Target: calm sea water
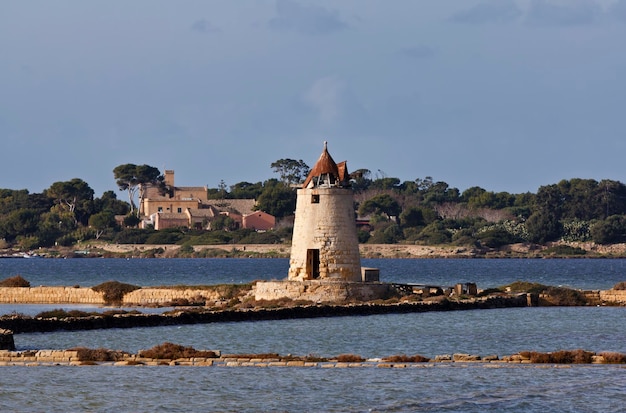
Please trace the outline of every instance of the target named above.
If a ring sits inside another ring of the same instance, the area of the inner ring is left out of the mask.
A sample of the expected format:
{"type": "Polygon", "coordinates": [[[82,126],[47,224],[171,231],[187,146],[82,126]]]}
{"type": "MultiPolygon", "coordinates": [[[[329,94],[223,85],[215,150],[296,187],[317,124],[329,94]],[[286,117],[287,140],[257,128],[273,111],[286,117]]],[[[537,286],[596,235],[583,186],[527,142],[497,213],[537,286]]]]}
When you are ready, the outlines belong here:
{"type": "Polygon", "coordinates": [[[567,368],[518,367],[491,368],[475,366],[442,365],[433,368],[383,369],[360,368],[352,369],[242,368],[129,367],[2,367],[0,378],[0,406],[5,411],[34,412],[354,412],[618,412],[624,411],[624,392],[626,371],[619,367],[582,366],[567,368]]]}
{"type": "MultiPolygon", "coordinates": [[[[18,274],[30,281],[32,285],[68,285],[93,286],[109,280],[115,280],[142,286],[189,284],[245,283],[255,280],[283,279],[288,275],[289,259],[86,259],[20,259],[0,259],[0,279],[18,274]]],[[[626,259],[419,259],[362,259],[362,266],[380,268],[382,282],[410,282],[449,286],[462,282],[476,282],[480,288],[498,287],[518,280],[531,281],[551,285],[561,285],[584,289],[609,289],[618,282],[626,280],[626,259]]]]}
{"type": "MultiPolygon", "coordinates": [[[[152,367],[0,367],[0,411],[54,412],[83,411],[97,412],[210,411],[342,412],[483,411],[626,411],[626,368],[615,366],[508,366],[443,364],[430,367],[399,369],[360,368],[348,369],[152,367]]],[[[18,349],[65,348],[79,346],[111,348],[135,352],[168,341],[203,349],[219,349],[226,353],[266,353],[331,356],[349,352],[370,358],[399,354],[437,355],[459,353],[508,355],[523,350],[549,351],[581,348],[594,351],[615,351],[626,353],[626,307],[577,307],[569,308],[531,308],[407,314],[177,326],[151,328],[15,335],[18,349]]],[[[43,259],[0,259],[0,278],[20,274],[34,285],[93,285],[112,279],[140,285],[211,284],[285,278],[288,259],[204,259],[176,260],[138,259],[134,260],[94,259],[53,260],[43,259]]],[[[481,289],[523,280],[588,289],[604,289],[626,279],[626,260],[453,260],[364,260],[363,265],[381,268],[381,278],[386,281],[452,285],[458,282],[476,282],[481,289]]],[[[2,306],[0,312],[20,311],[24,306],[2,306]]]]}

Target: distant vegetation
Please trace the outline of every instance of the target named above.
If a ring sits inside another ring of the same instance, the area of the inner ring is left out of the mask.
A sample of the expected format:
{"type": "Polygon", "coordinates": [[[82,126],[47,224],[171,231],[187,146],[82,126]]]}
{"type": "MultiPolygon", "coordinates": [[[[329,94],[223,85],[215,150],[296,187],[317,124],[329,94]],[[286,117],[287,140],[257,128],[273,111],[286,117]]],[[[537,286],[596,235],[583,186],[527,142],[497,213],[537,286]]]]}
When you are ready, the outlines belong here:
{"type": "MultiPolygon", "coordinates": [[[[626,184],[613,180],[573,179],[539,187],[536,193],[492,192],[479,187],[471,187],[462,192],[444,182],[428,177],[403,182],[397,178],[372,175],[368,169],[359,169],[352,174],[352,184],[355,194],[355,216],[361,218],[358,234],[360,243],[386,244],[403,243],[430,245],[439,244],[495,249],[520,242],[540,244],[557,241],[609,244],[626,242],[626,184]]],[[[115,168],[113,178],[120,189],[128,193],[129,202],[121,201],[113,191],[107,191],[99,198],[94,198],[94,192],[83,179],[55,182],[42,193],[30,193],[26,190],[0,189],[0,248],[35,249],[39,247],[66,246],[74,247],[95,240],[125,244],[178,244],[189,250],[194,245],[263,243],[277,244],[290,242],[292,217],[296,195],[293,184],[302,181],[310,169],[302,160],[281,159],[271,164],[272,171],[280,177],[254,183],[240,182],[229,186],[222,179],[217,188],[209,188],[208,197],[214,199],[257,199],[257,208],[278,217],[277,230],[258,233],[251,230],[222,230],[202,231],[178,228],[159,231],[136,228],[138,208],[134,200],[135,193],[141,199],[147,185],[156,185],[163,194],[168,192],[159,170],[148,165],[125,164],[115,168]],[[124,216],[123,222],[115,221],[115,216],[124,216]]],[[[575,247],[560,246],[551,251],[555,255],[584,255],[585,251],[575,247]]]]}

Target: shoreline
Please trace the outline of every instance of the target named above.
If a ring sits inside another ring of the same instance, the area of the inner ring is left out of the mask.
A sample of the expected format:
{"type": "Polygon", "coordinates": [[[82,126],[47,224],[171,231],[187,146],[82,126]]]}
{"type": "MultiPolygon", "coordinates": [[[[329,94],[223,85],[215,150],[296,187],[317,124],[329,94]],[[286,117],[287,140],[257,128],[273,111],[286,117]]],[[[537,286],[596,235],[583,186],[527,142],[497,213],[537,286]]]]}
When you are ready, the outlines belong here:
{"type": "Polygon", "coordinates": [[[624,362],[605,362],[601,353],[592,352],[593,361],[587,362],[535,362],[518,354],[501,356],[495,355],[482,357],[478,355],[461,354],[441,355],[423,362],[395,362],[385,361],[378,358],[366,359],[362,361],[345,362],[332,359],[325,361],[316,361],[294,360],[303,358],[297,356],[281,357],[270,359],[238,357],[228,357],[206,358],[199,357],[181,358],[173,360],[144,358],[132,353],[120,361],[101,361],[81,360],[73,355],[76,351],[68,350],[43,349],[35,351],[28,350],[11,352],[0,350],[0,367],[89,366],[140,366],[144,367],[171,366],[183,366],[229,368],[251,367],[264,368],[316,368],[320,369],[337,368],[385,368],[389,369],[426,368],[465,368],[469,367],[484,368],[563,368],[612,366],[616,368],[624,369],[624,362]]]}
{"type": "MultiPolygon", "coordinates": [[[[544,245],[525,243],[507,245],[500,248],[483,248],[467,246],[399,244],[359,244],[361,258],[403,259],[460,258],[510,258],[514,259],[563,258],[626,258],[626,243],[606,245],[601,245],[590,242],[579,242],[573,243],[555,242],[544,245]]],[[[10,250],[0,251],[0,257],[5,258],[121,258],[290,258],[291,244],[233,244],[193,245],[193,252],[184,253],[180,251],[181,246],[173,244],[113,244],[101,242],[87,242],[71,247],[56,247],[26,252],[18,252],[10,250]]]]}

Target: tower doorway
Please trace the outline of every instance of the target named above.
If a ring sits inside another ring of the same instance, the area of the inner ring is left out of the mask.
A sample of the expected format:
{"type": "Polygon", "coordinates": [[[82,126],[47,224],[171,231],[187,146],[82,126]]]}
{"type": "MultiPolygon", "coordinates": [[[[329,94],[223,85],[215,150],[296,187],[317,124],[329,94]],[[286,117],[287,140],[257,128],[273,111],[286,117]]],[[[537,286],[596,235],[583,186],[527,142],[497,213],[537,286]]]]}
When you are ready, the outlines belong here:
{"type": "Polygon", "coordinates": [[[319,278],[320,274],[319,267],[320,263],[319,258],[320,258],[319,249],[307,249],[306,273],[308,279],[315,279],[319,278]]]}

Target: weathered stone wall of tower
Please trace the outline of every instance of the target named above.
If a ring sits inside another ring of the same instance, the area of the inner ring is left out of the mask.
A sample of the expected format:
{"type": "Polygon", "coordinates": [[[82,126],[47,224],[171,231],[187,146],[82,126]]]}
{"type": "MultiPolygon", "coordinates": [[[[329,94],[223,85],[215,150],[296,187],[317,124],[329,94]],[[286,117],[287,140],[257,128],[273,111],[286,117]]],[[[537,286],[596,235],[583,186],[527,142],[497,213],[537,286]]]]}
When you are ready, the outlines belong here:
{"type": "Polygon", "coordinates": [[[338,187],[298,189],[290,261],[289,280],[303,280],[312,278],[307,272],[307,250],[319,250],[319,279],[331,279],[349,281],[361,281],[360,256],[355,221],[352,190],[338,187]]]}

